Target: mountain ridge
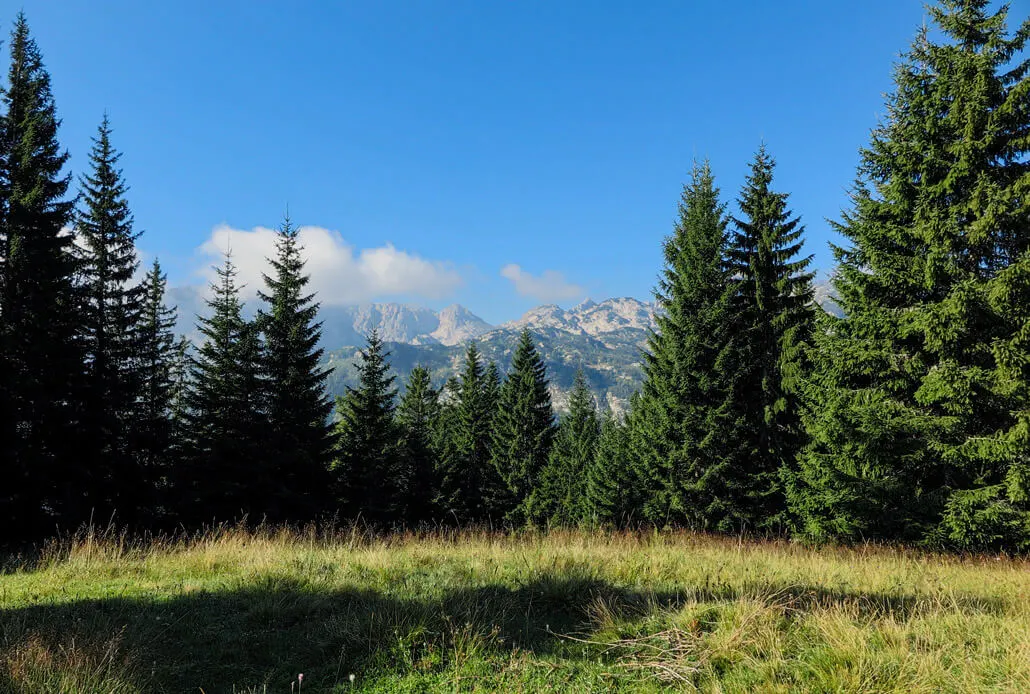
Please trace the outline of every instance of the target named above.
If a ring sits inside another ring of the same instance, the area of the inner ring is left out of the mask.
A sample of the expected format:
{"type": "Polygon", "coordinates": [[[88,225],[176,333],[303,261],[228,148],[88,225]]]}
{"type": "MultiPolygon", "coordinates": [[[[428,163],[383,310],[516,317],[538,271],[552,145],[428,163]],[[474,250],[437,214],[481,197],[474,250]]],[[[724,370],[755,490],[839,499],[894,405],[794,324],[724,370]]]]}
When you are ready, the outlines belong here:
{"type": "MultiPolygon", "coordinates": [[[[507,370],[518,335],[524,328],[530,330],[548,368],[552,397],[560,410],[565,406],[576,370],[582,369],[600,407],[624,412],[631,396],[643,382],[642,357],[650,332],[655,329],[655,303],[628,297],[614,297],[598,301],[587,299],[566,310],[555,303],[534,307],[518,318],[493,326],[460,304],[453,304],[438,311],[414,304],[384,303],[321,307],[323,362],[332,370],[327,384],[330,395],[341,395],[358,381],[354,364],[369,332],[376,327],[392,354],[391,364],[401,383],[417,364],[429,368],[438,387],[459,372],[467,343],[473,339],[486,359],[496,361],[502,370],[507,370]]],[[[180,331],[195,336],[190,317],[204,307],[199,292],[190,293],[177,287],[168,294],[173,301],[187,300],[185,312],[180,304],[180,331]]],[[[821,282],[816,288],[817,303],[839,315],[831,285],[821,282]]]]}

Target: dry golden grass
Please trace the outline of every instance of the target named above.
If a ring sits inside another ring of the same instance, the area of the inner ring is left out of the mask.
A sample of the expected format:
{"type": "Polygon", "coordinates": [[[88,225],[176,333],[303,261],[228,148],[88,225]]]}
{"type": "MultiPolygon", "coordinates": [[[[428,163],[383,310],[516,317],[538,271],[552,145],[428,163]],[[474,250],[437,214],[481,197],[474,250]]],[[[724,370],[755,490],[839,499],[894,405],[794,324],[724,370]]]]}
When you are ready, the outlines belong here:
{"type": "Polygon", "coordinates": [[[687,691],[1030,692],[1030,563],[992,555],[966,558],[871,546],[815,549],[784,542],[754,542],[684,533],[560,531],[509,535],[452,531],[371,536],[360,531],[331,532],[222,528],[195,537],[131,541],[122,535],[89,533],[49,545],[31,559],[10,559],[0,581],[0,691],[103,692],[255,691],[288,692],[303,671],[303,691],[341,691],[656,691],[672,687],[687,691]]]}

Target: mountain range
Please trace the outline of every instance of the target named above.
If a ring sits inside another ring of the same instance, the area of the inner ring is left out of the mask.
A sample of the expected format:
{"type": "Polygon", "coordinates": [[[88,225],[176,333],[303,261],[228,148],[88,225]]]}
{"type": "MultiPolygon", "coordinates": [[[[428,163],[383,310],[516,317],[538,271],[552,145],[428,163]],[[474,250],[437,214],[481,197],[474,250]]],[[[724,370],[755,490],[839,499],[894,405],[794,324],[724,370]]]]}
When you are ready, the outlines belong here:
{"type": "MultiPolygon", "coordinates": [[[[468,340],[475,340],[486,360],[496,361],[503,372],[508,369],[520,330],[530,329],[547,366],[555,405],[563,410],[577,369],[582,369],[600,407],[619,412],[626,409],[630,397],[642,384],[641,354],[654,323],[655,304],[623,296],[596,302],[589,299],[567,310],[555,305],[538,306],[517,319],[494,327],[459,304],[437,311],[412,304],[382,303],[322,307],[324,363],[332,369],[327,387],[332,396],[341,395],[357,382],[356,360],[369,332],[376,327],[391,353],[390,360],[401,384],[416,364],[429,368],[438,387],[460,370],[468,340]]],[[[169,302],[179,306],[179,331],[196,340],[195,315],[206,311],[200,292],[192,286],[169,289],[169,302]]],[[[840,315],[831,285],[823,283],[816,286],[816,301],[829,311],[840,315]]]]}
{"type": "MultiPolygon", "coordinates": [[[[438,385],[460,370],[467,342],[474,339],[487,361],[496,361],[502,372],[508,369],[519,333],[524,329],[530,330],[547,365],[553,398],[560,410],[564,406],[577,369],[582,368],[599,404],[620,412],[641,382],[640,354],[650,329],[654,327],[654,305],[631,298],[615,298],[596,303],[589,300],[569,309],[550,304],[533,309],[517,320],[493,327],[459,305],[449,307],[437,313],[427,309],[393,304],[376,304],[364,307],[334,307],[323,312],[325,344],[332,344],[330,336],[350,334],[356,337],[377,324],[391,354],[390,361],[399,376],[404,377],[419,363],[429,369],[438,385]]],[[[358,352],[363,339],[327,352],[326,360],[332,371],[329,382],[330,393],[341,394],[356,381],[358,352]]]]}

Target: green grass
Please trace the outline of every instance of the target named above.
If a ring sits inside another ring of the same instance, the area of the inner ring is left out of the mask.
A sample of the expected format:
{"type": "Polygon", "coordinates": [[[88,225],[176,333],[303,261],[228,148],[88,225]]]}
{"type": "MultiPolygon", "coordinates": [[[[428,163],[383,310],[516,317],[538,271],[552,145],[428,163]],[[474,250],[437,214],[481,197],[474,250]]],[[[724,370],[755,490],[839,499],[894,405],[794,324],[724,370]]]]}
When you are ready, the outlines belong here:
{"type": "Polygon", "coordinates": [[[470,533],[368,537],[223,530],[194,539],[131,544],[118,537],[86,536],[50,546],[34,558],[0,560],[0,692],[220,692],[627,691],[914,692],[1030,692],[1030,563],[996,557],[959,558],[879,548],[811,549],[786,543],[752,543],[680,533],[654,534],[553,533],[510,536],[470,533]]]}

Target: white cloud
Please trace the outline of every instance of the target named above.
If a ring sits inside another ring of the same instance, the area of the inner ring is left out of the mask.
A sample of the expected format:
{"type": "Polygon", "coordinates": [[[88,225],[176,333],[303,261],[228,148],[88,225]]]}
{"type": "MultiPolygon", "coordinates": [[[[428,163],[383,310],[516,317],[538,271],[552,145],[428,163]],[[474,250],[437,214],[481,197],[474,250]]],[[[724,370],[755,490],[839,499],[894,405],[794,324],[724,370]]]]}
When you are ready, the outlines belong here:
{"type": "Polygon", "coordinates": [[[525,271],[518,264],[509,264],[501,268],[500,275],[513,282],[516,292],[521,295],[528,296],[543,302],[553,302],[578,298],[584,295],[585,291],[582,287],[568,282],[561,273],[551,270],[546,270],[540,276],[535,276],[525,271]]]}
{"type": "MultiPolygon", "coordinates": [[[[438,299],[448,296],[462,284],[462,277],[449,263],[427,260],[398,249],[391,245],[357,250],[346,242],[338,232],[315,226],[306,226],[299,229],[298,234],[307,262],[305,270],[312,276],[309,286],[323,305],[359,303],[383,297],[403,295],[429,299],[438,299]]],[[[231,251],[232,260],[239,270],[237,281],[246,286],[243,292],[248,296],[263,288],[262,273],[270,271],[267,259],[275,255],[276,231],[259,226],[249,231],[233,229],[225,224],[212,229],[210,237],[198,250],[211,264],[219,265],[227,248],[231,251]]],[[[214,278],[214,269],[204,268],[200,273],[209,281],[214,278]]]]}

